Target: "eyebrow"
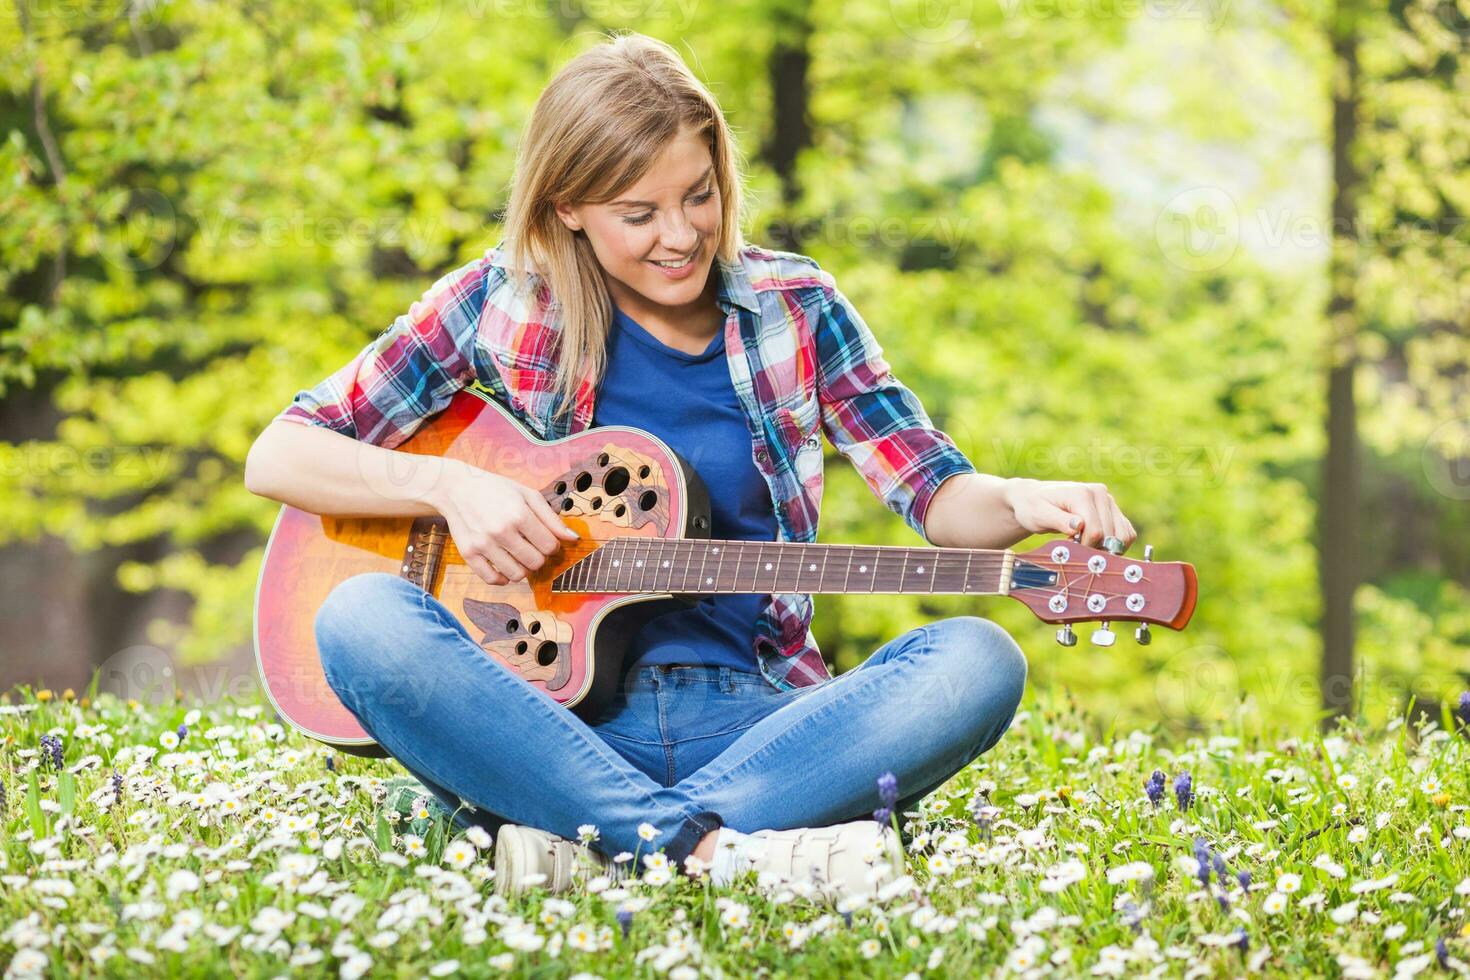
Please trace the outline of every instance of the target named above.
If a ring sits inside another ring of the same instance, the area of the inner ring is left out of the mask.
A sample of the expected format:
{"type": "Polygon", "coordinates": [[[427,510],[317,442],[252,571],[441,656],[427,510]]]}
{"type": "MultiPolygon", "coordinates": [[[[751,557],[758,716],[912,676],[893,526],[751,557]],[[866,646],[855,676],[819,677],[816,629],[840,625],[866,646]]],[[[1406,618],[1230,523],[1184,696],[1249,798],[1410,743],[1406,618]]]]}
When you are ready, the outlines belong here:
{"type": "MultiPolygon", "coordinates": [[[[656,204],[651,202],[621,199],[609,202],[609,206],[636,206],[641,207],[656,208],[656,204]]],[[[711,164],[687,189],[691,191],[706,181],[712,173],[713,168],[711,164]]]]}

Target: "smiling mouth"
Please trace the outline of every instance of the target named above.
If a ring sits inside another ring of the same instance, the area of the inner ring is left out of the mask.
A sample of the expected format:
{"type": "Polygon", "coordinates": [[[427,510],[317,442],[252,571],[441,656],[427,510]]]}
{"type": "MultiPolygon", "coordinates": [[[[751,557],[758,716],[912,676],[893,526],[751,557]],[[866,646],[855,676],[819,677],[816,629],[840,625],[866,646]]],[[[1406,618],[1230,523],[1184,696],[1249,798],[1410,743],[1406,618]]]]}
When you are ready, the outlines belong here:
{"type": "Polygon", "coordinates": [[[666,269],[676,270],[684,268],[693,262],[699,251],[697,248],[694,252],[682,258],[669,260],[648,260],[650,263],[666,269]]]}

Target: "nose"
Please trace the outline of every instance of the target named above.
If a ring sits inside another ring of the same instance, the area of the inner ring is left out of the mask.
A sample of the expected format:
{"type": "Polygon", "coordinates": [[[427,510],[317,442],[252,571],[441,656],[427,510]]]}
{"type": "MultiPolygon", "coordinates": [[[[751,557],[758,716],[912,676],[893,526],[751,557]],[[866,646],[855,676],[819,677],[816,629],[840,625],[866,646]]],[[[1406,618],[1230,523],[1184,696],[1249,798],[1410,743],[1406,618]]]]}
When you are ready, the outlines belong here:
{"type": "Polygon", "coordinates": [[[659,242],[662,249],[669,253],[675,253],[682,256],[692,251],[698,239],[698,232],[690,221],[682,208],[673,208],[661,212],[660,233],[659,242]]]}

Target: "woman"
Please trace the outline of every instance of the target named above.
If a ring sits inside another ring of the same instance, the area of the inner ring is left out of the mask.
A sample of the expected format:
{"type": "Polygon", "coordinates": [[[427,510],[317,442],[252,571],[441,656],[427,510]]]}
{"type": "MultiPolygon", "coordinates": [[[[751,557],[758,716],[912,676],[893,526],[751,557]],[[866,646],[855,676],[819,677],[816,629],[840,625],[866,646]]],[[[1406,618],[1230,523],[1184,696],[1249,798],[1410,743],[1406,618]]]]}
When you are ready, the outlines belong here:
{"type": "MultiPolygon", "coordinates": [[[[1085,543],[1136,535],[1103,486],[981,476],[890,371],[872,334],[827,273],[806,257],[743,245],[739,232],[741,189],[732,139],[715,100],[668,45],[636,34],[611,38],[565,66],[539,98],[520,148],[502,245],[440,281],[352,362],[293,401],[250,450],[245,479],[251,491],[318,514],[443,515],[459,551],[487,584],[518,582],[575,536],[532,487],[454,462],[392,451],[462,387],[477,380],[545,439],[611,423],[649,429],[691,462],[711,491],[714,538],[811,541],[816,537],[824,432],[890,509],[936,546],[1003,548],[1034,532],[1080,533],[1085,543]]],[[[721,595],[650,620],[632,640],[618,697],[590,725],[491,661],[437,599],[403,579],[377,573],[343,581],[318,611],[317,641],[327,679],[367,732],[454,810],[495,833],[498,885],[513,889],[530,880],[565,888],[576,836],[590,837],[600,864],[619,852],[662,851],[675,870],[707,870],[718,884],[749,868],[816,884],[825,894],[870,889],[903,865],[893,828],[871,819],[879,774],[896,773],[901,814],[998,741],[1011,722],[1025,682],[1025,659],[1011,637],[990,621],[966,615],[925,624],[886,643],[856,669],[832,679],[810,635],[809,595],[721,595]],[[385,690],[417,683],[422,711],[389,704],[385,690]]]]}

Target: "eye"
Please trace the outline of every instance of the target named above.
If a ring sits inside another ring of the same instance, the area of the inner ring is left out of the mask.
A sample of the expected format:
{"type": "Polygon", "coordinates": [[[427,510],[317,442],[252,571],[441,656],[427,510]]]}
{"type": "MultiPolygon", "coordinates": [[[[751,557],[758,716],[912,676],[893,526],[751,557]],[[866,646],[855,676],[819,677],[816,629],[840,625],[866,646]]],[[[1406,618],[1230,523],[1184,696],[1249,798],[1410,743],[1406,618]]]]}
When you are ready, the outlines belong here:
{"type": "Polygon", "coordinates": [[[697,206],[707,203],[712,197],[714,193],[713,187],[711,189],[694,196],[689,199],[691,203],[697,206]]]}
{"type": "Polygon", "coordinates": [[[652,217],[651,213],[638,216],[626,216],[622,219],[625,224],[634,225],[642,225],[648,223],[652,217]]]}

